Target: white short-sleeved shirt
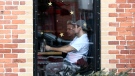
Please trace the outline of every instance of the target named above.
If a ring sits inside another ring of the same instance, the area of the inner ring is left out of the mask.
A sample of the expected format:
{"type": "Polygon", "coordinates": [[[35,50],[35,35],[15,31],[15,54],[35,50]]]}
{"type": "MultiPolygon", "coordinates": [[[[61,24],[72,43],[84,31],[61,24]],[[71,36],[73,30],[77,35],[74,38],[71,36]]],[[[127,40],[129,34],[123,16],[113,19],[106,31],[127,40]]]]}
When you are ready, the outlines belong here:
{"type": "Polygon", "coordinates": [[[78,59],[82,58],[84,55],[87,55],[89,47],[89,40],[87,36],[87,34],[84,34],[80,37],[75,37],[72,42],[71,41],[69,45],[75,48],[77,50],[74,50],[70,52],[68,52],[66,58],[64,59],[71,63],[76,63],[78,59]]]}

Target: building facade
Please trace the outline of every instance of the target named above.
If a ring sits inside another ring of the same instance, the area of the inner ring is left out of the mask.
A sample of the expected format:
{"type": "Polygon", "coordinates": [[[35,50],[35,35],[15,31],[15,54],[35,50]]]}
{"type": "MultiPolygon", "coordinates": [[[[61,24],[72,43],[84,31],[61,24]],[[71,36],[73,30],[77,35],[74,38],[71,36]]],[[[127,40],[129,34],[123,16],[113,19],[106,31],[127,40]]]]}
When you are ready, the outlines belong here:
{"type": "MultiPolygon", "coordinates": [[[[0,0],[0,76],[33,76],[33,26],[33,4],[34,0],[0,0]]],[[[113,69],[117,68],[118,70],[117,69],[118,72],[127,70],[128,69],[132,68],[130,75],[133,76],[135,75],[135,0],[101,0],[100,12],[101,20],[100,24],[101,34],[101,68],[105,68],[107,72],[111,69],[113,69]]]]}

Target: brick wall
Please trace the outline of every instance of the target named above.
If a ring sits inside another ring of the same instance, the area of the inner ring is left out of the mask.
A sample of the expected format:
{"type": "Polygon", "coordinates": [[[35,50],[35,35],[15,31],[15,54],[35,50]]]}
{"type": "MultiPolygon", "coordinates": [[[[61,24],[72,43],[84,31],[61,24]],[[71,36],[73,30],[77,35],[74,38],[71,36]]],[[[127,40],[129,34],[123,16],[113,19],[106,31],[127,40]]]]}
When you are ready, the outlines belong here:
{"type": "MultiPolygon", "coordinates": [[[[32,10],[33,12],[32,0],[0,0],[0,76],[33,76],[33,25],[32,21],[33,19],[33,15],[32,10]]],[[[135,18],[135,0],[101,0],[101,66],[102,68],[106,68],[106,70],[115,69],[116,67],[118,72],[123,71],[127,69],[132,68],[131,75],[134,76],[135,68],[135,22],[134,24],[135,18]]]]}
{"type": "Polygon", "coordinates": [[[32,23],[33,18],[32,15],[33,17],[32,10],[33,12],[32,0],[0,0],[0,76],[33,76],[33,33],[33,21],[32,23]]]}
{"type": "Polygon", "coordinates": [[[116,68],[118,69],[117,72],[124,71],[128,69],[132,68],[130,76],[135,76],[135,0],[101,0],[101,64],[102,68],[106,68],[106,70],[114,69],[116,68]]]}

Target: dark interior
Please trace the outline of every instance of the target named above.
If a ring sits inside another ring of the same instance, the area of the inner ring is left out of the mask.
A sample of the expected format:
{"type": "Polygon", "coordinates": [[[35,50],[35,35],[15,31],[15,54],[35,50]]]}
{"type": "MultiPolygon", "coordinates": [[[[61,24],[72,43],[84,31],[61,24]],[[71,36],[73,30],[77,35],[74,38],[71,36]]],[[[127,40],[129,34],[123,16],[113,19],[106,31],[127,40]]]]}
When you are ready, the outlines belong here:
{"type": "MultiPolygon", "coordinates": [[[[80,19],[82,19],[86,21],[87,23],[87,27],[92,31],[88,32],[90,46],[89,48],[88,61],[89,65],[92,65],[89,70],[96,71],[100,70],[100,7],[100,0],[79,0],[35,0],[34,3],[34,31],[34,43],[36,47],[33,48],[37,51],[34,51],[35,55],[34,56],[35,59],[34,64],[35,62],[38,66],[38,61],[41,59],[38,59],[38,53],[41,52],[40,47],[41,49],[41,44],[45,38],[45,40],[47,45],[58,47],[65,45],[66,45],[72,40],[74,36],[67,36],[66,29],[66,25],[68,20],[71,20],[75,22],[80,19]],[[63,36],[60,35],[63,34],[63,36]]],[[[62,53],[62,55],[43,55],[43,57],[54,56],[60,56],[65,57],[66,55],[66,53],[62,53]]],[[[35,69],[39,69],[35,66],[34,67],[35,69]]],[[[43,67],[43,65],[40,65],[40,67],[43,67]]],[[[37,73],[37,70],[36,71],[37,73]]]]}

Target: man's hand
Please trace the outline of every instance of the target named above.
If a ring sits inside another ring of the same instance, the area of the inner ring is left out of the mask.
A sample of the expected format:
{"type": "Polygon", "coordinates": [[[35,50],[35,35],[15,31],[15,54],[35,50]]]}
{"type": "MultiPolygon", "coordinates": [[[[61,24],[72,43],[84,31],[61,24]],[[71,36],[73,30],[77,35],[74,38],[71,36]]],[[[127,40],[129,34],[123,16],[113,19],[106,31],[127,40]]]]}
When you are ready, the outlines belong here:
{"type": "Polygon", "coordinates": [[[45,47],[46,51],[50,51],[50,49],[51,47],[47,45],[45,47]]]}

